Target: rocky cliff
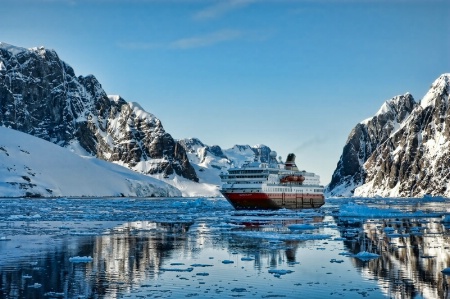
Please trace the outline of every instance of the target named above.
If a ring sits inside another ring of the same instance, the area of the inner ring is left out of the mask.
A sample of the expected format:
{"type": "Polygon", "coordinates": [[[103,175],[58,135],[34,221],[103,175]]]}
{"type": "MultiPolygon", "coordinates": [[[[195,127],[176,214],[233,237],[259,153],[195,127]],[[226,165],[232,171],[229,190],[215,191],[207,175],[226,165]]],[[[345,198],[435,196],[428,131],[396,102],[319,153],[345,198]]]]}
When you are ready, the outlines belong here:
{"type": "Polygon", "coordinates": [[[0,197],[102,197],[106,196],[147,197],[178,197],[182,195],[178,189],[154,178],[99,159],[87,156],[82,157],[64,148],[39,138],[11,129],[0,126],[0,197]]]}
{"type": "Polygon", "coordinates": [[[155,174],[160,173],[166,176],[176,174],[194,181],[198,181],[195,171],[188,159],[184,148],[165,131],[159,119],[143,110],[138,104],[127,102],[119,96],[108,97],[101,85],[94,76],[76,76],[74,70],[59,58],[56,52],[42,47],[38,48],[26,49],[0,43],[0,124],[38,137],[52,142],[61,146],[70,148],[79,153],[86,153],[130,168],[146,174],[155,174]]]}
{"type": "Polygon", "coordinates": [[[388,139],[380,145],[367,161],[364,166],[367,173],[365,184],[355,190],[355,196],[387,196],[416,197],[428,194],[435,195],[450,196],[450,190],[448,186],[450,178],[450,107],[449,103],[450,83],[450,74],[444,74],[435,81],[426,95],[401,125],[399,129],[392,133],[388,139]]]}
{"type": "Polygon", "coordinates": [[[189,160],[194,167],[199,178],[199,182],[217,185],[215,186],[221,185],[221,181],[219,175],[222,172],[233,166],[240,166],[247,161],[252,161],[257,160],[263,162],[268,162],[269,156],[271,149],[264,145],[257,145],[253,146],[245,145],[236,145],[229,149],[223,149],[217,145],[210,146],[206,145],[197,138],[180,139],[179,143],[183,146],[187,153],[189,160]]]}
{"type": "Polygon", "coordinates": [[[417,105],[410,94],[396,97],[384,103],[375,116],[358,124],[350,134],[331,181],[326,190],[328,196],[421,196],[428,193],[438,195],[450,195],[446,187],[450,174],[448,167],[450,163],[449,142],[450,138],[449,131],[450,124],[448,99],[450,74],[444,74],[434,82],[426,96],[417,105]]]}
{"type": "Polygon", "coordinates": [[[350,134],[344,147],[341,157],[333,174],[331,182],[327,187],[326,192],[331,196],[351,196],[355,188],[361,185],[365,182],[366,172],[364,164],[379,146],[388,139],[391,133],[396,130],[399,126],[417,105],[409,93],[404,95],[395,97],[385,102],[374,117],[365,120],[357,124],[350,134]]]}

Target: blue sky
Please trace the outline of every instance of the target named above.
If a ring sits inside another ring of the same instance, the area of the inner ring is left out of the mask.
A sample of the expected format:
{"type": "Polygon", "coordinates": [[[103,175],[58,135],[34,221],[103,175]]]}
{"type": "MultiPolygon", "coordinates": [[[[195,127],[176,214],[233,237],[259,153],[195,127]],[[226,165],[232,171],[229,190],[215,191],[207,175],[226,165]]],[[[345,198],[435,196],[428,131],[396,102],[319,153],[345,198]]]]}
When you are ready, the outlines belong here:
{"type": "Polygon", "coordinates": [[[298,167],[320,174],[324,185],[329,182],[351,129],[359,122],[374,115],[385,100],[409,92],[419,101],[439,74],[450,72],[450,1],[438,0],[317,0],[216,0],[3,0],[1,4],[0,41],[23,47],[43,46],[56,50],[62,59],[73,67],[77,75],[94,74],[108,94],[119,94],[128,101],[139,102],[144,109],[160,118],[166,130],[175,138],[197,137],[206,144],[228,148],[236,144],[266,144],[285,158],[288,152],[296,153],[298,167]]]}

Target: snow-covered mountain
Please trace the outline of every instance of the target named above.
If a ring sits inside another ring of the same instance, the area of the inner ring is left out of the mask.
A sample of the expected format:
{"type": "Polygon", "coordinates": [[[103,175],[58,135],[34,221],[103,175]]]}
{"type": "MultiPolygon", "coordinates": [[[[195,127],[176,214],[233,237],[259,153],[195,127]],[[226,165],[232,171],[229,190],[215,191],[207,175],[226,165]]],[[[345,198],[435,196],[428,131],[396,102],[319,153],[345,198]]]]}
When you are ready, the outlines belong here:
{"type": "Polygon", "coordinates": [[[264,145],[256,145],[252,147],[248,145],[236,145],[229,149],[223,150],[220,146],[216,145],[210,146],[206,145],[197,138],[188,138],[177,141],[185,148],[189,161],[196,171],[199,181],[204,187],[203,191],[198,190],[198,194],[202,193],[211,196],[219,196],[220,194],[218,190],[221,183],[219,174],[231,167],[240,166],[246,162],[257,160],[263,162],[268,162],[269,156],[271,149],[264,145]]]}
{"type": "Polygon", "coordinates": [[[336,169],[333,174],[331,182],[326,188],[326,193],[330,196],[352,196],[355,188],[362,185],[365,181],[366,175],[364,164],[379,146],[388,139],[392,132],[398,129],[401,122],[409,115],[416,105],[413,97],[408,92],[407,94],[395,97],[386,101],[374,116],[359,123],[353,129],[349,135],[336,169]]]}
{"type": "Polygon", "coordinates": [[[116,163],[145,174],[161,174],[165,177],[179,176],[195,182],[198,181],[195,171],[189,162],[183,147],[178,144],[164,129],[159,119],[143,110],[137,103],[127,102],[119,96],[108,96],[94,76],[76,76],[74,70],[59,58],[56,52],[42,47],[27,49],[0,43],[0,125],[18,130],[52,142],[61,146],[69,148],[81,154],[88,154],[104,160],[116,163]]]}
{"type": "Polygon", "coordinates": [[[332,181],[327,187],[328,196],[348,196],[353,194],[357,196],[420,196],[427,194],[450,196],[450,188],[447,187],[450,176],[450,106],[448,100],[450,89],[450,74],[442,74],[432,85],[428,92],[419,104],[415,103],[411,95],[407,94],[387,101],[373,118],[363,121],[354,128],[350,134],[337,167],[333,175],[332,181]]]}
{"type": "MultiPolygon", "coordinates": [[[[68,149],[82,156],[91,156],[126,167],[142,174],[150,175],[179,189],[184,196],[220,196],[220,171],[227,169],[231,166],[256,159],[266,160],[270,151],[268,147],[260,145],[253,147],[246,145],[236,145],[231,149],[223,150],[218,146],[207,146],[197,139],[174,140],[164,129],[159,119],[134,102],[128,102],[119,96],[108,96],[94,76],[76,76],[74,70],[66,63],[60,59],[55,51],[43,47],[27,49],[0,42],[0,125],[30,134],[68,149]]],[[[69,194],[49,187],[47,191],[34,187],[39,189],[26,191],[44,196],[56,196],[69,194]]],[[[30,183],[38,186],[53,185],[41,178],[40,184],[30,183]]],[[[11,194],[4,190],[0,195],[11,194]]],[[[98,194],[89,191],[84,195],[98,194]]],[[[133,194],[129,192],[119,192],[125,194],[133,194]]],[[[171,191],[168,195],[176,194],[171,191]]]]}
{"type": "Polygon", "coordinates": [[[0,127],[0,196],[5,197],[17,197],[30,196],[49,197],[72,196],[86,197],[121,196],[168,197],[181,196],[181,192],[177,189],[152,177],[137,173],[124,167],[92,157],[82,157],[66,149],[44,140],[9,128],[0,127]]]}

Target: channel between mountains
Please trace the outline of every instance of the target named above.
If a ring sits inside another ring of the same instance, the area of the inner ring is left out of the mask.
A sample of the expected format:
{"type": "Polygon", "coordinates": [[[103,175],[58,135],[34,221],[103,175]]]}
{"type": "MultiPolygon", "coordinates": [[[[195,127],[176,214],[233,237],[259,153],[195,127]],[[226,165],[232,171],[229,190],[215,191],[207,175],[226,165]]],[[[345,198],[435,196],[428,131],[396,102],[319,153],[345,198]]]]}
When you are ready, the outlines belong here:
{"type": "MultiPolygon", "coordinates": [[[[73,68],[60,59],[55,51],[43,47],[27,49],[0,43],[0,125],[24,132],[49,141],[83,155],[89,155],[130,168],[141,173],[170,178],[180,176],[191,181],[216,185],[220,185],[219,172],[243,159],[263,159],[271,149],[263,144],[252,147],[238,145],[228,151],[216,146],[207,146],[197,139],[174,140],[165,130],[159,119],[136,103],[126,101],[119,96],[108,96],[94,75],[76,76],[73,68]]],[[[437,78],[424,98],[418,104],[410,93],[395,97],[385,102],[374,116],[358,123],[350,133],[330,182],[326,189],[326,196],[388,196],[415,197],[427,194],[445,196],[450,196],[448,184],[450,177],[450,125],[449,88],[450,74],[444,74],[437,78]]]]}

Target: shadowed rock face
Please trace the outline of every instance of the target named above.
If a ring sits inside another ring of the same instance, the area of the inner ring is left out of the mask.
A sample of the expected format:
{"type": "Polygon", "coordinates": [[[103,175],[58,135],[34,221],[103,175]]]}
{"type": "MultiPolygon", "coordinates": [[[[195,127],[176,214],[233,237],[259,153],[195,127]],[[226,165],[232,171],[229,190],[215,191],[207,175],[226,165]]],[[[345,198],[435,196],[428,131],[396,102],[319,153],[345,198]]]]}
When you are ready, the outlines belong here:
{"type": "Polygon", "coordinates": [[[450,74],[444,74],[435,81],[427,94],[411,113],[410,117],[404,121],[401,128],[390,136],[388,140],[379,146],[376,151],[367,161],[365,165],[367,173],[366,184],[355,191],[355,195],[366,196],[390,196],[415,197],[427,194],[449,196],[450,192],[447,188],[450,177],[450,109],[449,105],[450,81],[450,74]]]}
{"type": "Polygon", "coordinates": [[[450,177],[450,107],[449,103],[450,83],[450,74],[442,74],[432,85],[428,92],[419,104],[414,103],[412,96],[408,94],[391,99],[384,104],[376,116],[357,125],[352,131],[344,148],[343,153],[326,191],[329,196],[383,196],[417,197],[426,194],[449,196],[450,192],[447,187],[450,177]]]}
{"type": "Polygon", "coordinates": [[[0,42],[0,124],[44,139],[65,147],[80,148],[92,155],[111,162],[115,162],[144,173],[152,174],[161,173],[168,175],[175,173],[194,181],[199,181],[187,157],[184,149],[164,129],[159,119],[143,110],[138,104],[127,102],[120,97],[108,97],[95,77],[91,75],[76,77],[72,68],[60,59],[55,51],[42,48],[25,49],[13,47],[0,42]]]}
{"type": "Polygon", "coordinates": [[[326,193],[330,196],[349,196],[353,195],[354,189],[365,182],[367,174],[363,164],[368,160],[381,144],[385,142],[389,137],[409,115],[416,106],[414,99],[409,93],[404,95],[395,97],[385,102],[378,112],[375,116],[362,122],[357,124],[350,134],[344,147],[341,157],[333,174],[331,182],[326,189],[326,193]]]}

